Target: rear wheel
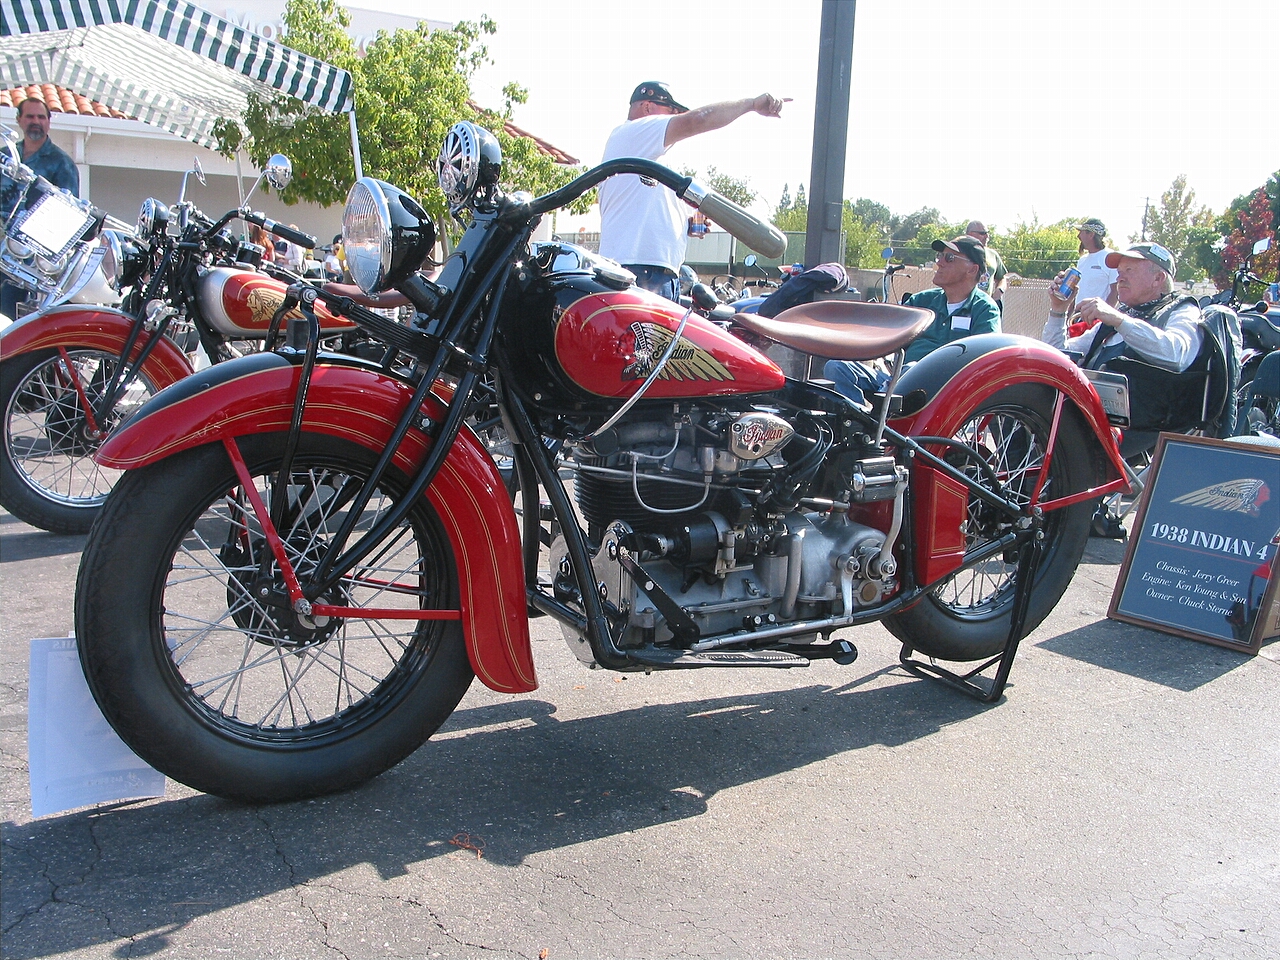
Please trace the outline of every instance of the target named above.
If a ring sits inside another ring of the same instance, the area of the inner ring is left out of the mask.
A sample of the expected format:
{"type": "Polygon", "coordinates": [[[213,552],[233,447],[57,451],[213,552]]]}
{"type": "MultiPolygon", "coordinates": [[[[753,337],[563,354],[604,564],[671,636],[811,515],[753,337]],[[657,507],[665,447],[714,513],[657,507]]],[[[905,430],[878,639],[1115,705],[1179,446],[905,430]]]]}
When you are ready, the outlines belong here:
{"type": "MultiPolygon", "coordinates": [[[[1011,551],[966,568],[941,581],[912,609],[885,619],[885,626],[902,642],[926,655],[954,661],[970,661],[995,656],[1008,640],[1016,587],[1016,558],[1011,551]]],[[[953,437],[978,451],[1017,503],[1028,502],[1041,472],[1048,443],[1054,393],[1047,388],[1029,383],[1001,390],[963,420],[953,437]]],[[[1096,501],[1087,501],[1045,514],[1043,552],[1035,577],[1023,633],[1033,630],[1052,610],[1068,586],[1084,550],[1096,501]]],[[[1048,500],[1087,488],[1095,482],[1094,460],[1090,452],[1096,444],[1081,417],[1069,404],[1062,415],[1050,468],[1039,499],[1048,500]]],[[[1004,516],[971,496],[965,523],[966,549],[970,551],[1007,533],[1011,527],[1004,516]]],[[[977,479],[978,471],[950,453],[947,457],[977,479]]]]}
{"type": "MultiPolygon", "coordinates": [[[[280,574],[221,444],[195,448],[123,477],[84,552],[77,588],[76,623],[81,659],[92,690],[107,719],[136,753],[168,776],[208,793],[249,802],[292,800],[348,788],[382,772],[418,748],[453,711],[472,679],[458,620],[397,620],[376,615],[308,618],[292,611],[280,574]]],[[[458,609],[458,583],[450,542],[430,504],[423,497],[366,559],[319,599],[327,604],[359,608],[458,609]]],[[[291,474],[285,519],[277,533],[303,583],[349,510],[358,485],[370,474],[374,456],[362,448],[328,437],[303,435],[291,474]]],[[[283,440],[279,434],[241,438],[240,447],[263,501],[270,505],[283,440]]],[[[387,478],[362,511],[354,537],[371,526],[403,488],[400,478],[387,478]]]]}
{"type": "Polygon", "coordinates": [[[0,504],[25,522],[54,533],[87,533],[120,472],[99,466],[92,458],[111,428],[133,414],[156,390],[150,381],[140,374],[119,396],[104,423],[93,423],[86,414],[86,403],[92,410],[117,371],[118,356],[91,348],[68,348],[66,361],[58,351],[44,351],[16,356],[0,365],[0,415],[3,419],[4,447],[0,460],[0,504]]]}

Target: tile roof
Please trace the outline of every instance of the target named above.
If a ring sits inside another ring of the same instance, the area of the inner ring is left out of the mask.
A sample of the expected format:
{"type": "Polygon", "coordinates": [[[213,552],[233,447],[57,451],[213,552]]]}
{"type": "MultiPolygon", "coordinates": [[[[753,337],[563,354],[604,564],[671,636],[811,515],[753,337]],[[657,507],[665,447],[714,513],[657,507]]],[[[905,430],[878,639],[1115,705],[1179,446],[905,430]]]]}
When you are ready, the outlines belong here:
{"type": "MultiPolygon", "coordinates": [[[[42,100],[51,112],[128,119],[128,115],[96,101],[92,101],[66,88],[47,83],[6,89],[0,89],[0,106],[15,107],[24,100],[31,97],[42,100]]],[[[507,121],[503,127],[510,136],[531,138],[541,151],[550,156],[558,164],[577,165],[579,160],[545,140],[507,121]]]]}
{"type": "Polygon", "coordinates": [[[578,165],[580,161],[566,152],[535,135],[526,131],[512,123],[506,121],[504,128],[508,134],[517,137],[526,137],[533,140],[541,151],[551,156],[557,164],[578,165]]]}
{"type": "Polygon", "coordinates": [[[92,101],[65,88],[47,83],[4,89],[0,89],[0,106],[8,106],[16,108],[23,100],[33,97],[44,102],[51,113],[55,112],[122,119],[129,119],[127,115],[96,101],[92,101]]]}

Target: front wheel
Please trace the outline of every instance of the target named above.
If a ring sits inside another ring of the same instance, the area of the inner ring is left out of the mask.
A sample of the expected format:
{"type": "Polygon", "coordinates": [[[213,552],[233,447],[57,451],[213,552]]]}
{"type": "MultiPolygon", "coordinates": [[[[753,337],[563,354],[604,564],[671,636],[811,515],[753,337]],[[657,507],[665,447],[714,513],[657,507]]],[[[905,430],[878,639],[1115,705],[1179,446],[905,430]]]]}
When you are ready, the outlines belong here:
{"type": "Polygon", "coordinates": [[[3,422],[3,451],[0,455],[0,503],[15,516],[32,525],[55,533],[82,534],[88,531],[120,473],[97,464],[92,458],[112,427],[126,419],[157,391],[152,383],[141,373],[121,392],[104,422],[98,424],[94,411],[115,374],[119,357],[98,349],[69,347],[66,351],[39,351],[6,359],[0,366],[0,416],[3,422]]]}
{"type": "MultiPolygon", "coordinates": [[[[963,569],[937,584],[916,606],[882,621],[892,634],[908,646],[928,656],[954,661],[972,661],[994,656],[1004,648],[1009,635],[1016,588],[1016,550],[963,569]]],[[[1002,390],[980,405],[956,430],[953,437],[974,449],[991,468],[1014,502],[1027,503],[1044,466],[1055,394],[1047,387],[1026,383],[1002,390]]],[[[1049,614],[1069,585],[1085,546],[1096,501],[1091,500],[1045,514],[1043,551],[1035,576],[1023,632],[1028,634],[1049,614]]],[[[1063,412],[1050,466],[1039,500],[1051,500],[1095,485],[1097,472],[1092,451],[1098,445],[1081,417],[1068,403],[1063,412]]],[[[972,496],[964,525],[967,551],[1006,534],[1010,528],[1007,518],[972,496]]],[[[979,478],[970,461],[948,452],[948,460],[979,478]]]]}
{"type": "MultiPolygon", "coordinates": [[[[350,787],[381,773],[418,748],[449,716],[469,686],[472,675],[458,621],[393,619],[371,609],[457,609],[459,588],[451,545],[433,508],[423,497],[367,558],[318,599],[337,607],[370,608],[370,616],[308,617],[293,611],[261,527],[220,443],[192,449],[126,475],[111,496],[83,554],[76,594],[76,627],[81,661],[95,698],[116,731],[137,754],[165,774],[199,790],[244,802],[274,802],[309,797],[350,787]]],[[[303,435],[293,463],[279,537],[304,584],[349,510],[375,459],[366,449],[330,437],[303,435]]],[[[258,493],[271,504],[284,437],[273,433],[238,440],[258,493]]],[[[403,477],[386,477],[359,516],[354,537],[370,527],[403,490],[403,477]]]]}

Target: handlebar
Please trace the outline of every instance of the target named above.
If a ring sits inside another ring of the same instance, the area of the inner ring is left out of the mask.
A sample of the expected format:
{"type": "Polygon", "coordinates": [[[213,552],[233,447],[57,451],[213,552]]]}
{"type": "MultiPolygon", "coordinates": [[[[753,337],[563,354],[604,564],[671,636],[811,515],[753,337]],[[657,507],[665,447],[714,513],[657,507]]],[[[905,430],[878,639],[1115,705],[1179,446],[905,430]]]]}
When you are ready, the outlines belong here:
{"type": "Polygon", "coordinates": [[[238,212],[240,217],[247,222],[261,226],[272,234],[306,249],[313,249],[319,244],[318,238],[270,219],[264,215],[251,210],[246,209],[238,212]]]}
{"type": "Polygon", "coordinates": [[[534,217],[566,205],[609,177],[629,173],[654,179],[671,189],[688,204],[696,208],[754,250],[770,258],[781,257],[785,252],[787,243],[785,235],[776,227],[761,220],[728,199],[688,177],[682,176],[654,161],[631,158],[609,160],[594,168],[563,187],[531,201],[520,209],[534,217]]]}

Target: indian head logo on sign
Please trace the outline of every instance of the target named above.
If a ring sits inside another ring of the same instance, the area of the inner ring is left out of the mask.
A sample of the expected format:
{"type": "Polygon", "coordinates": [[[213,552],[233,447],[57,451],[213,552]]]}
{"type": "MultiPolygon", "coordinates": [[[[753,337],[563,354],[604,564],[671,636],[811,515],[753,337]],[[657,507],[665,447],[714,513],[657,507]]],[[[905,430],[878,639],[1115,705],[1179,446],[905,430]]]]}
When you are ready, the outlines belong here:
{"type": "Polygon", "coordinates": [[[1172,503],[1203,507],[1214,510],[1242,513],[1255,518],[1259,515],[1261,506],[1271,499],[1268,485],[1261,479],[1242,478],[1213,484],[1175,498],[1172,503]]]}

